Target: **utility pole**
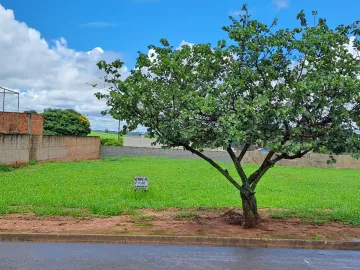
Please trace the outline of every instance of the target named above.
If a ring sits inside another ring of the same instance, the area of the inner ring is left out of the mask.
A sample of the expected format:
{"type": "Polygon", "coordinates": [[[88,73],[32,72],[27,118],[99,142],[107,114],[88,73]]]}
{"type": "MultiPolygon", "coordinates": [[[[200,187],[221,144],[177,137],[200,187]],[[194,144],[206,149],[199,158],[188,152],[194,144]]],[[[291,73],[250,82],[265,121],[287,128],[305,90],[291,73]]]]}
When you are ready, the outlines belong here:
{"type": "Polygon", "coordinates": [[[120,143],[120,136],[121,124],[120,119],[119,117],[118,126],[118,140],[120,143]]]}
{"type": "Polygon", "coordinates": [[[3,113],[5,110],[5,89],[3,89],[3,113]]]}

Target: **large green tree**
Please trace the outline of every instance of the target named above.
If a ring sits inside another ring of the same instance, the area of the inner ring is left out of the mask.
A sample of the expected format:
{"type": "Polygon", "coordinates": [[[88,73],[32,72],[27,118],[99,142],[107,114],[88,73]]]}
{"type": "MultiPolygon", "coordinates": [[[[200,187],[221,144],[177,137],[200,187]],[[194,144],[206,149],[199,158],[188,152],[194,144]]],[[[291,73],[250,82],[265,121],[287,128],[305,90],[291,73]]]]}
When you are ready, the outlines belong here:
{"type": "Polygon", "coordinates": [[[42,114],[44,119],[44,135],[63,135],[80,136],[84,136],[88,135],[91,131],[89,122],[87,118],[79,113],[72,109],[64,109],[66,110],[59,109],[49,108],[44,110],[42,114]]]}
{"type": "Polygon", "coordinates": [[[328,26],[325,19],[320,19],[316,25],[308,26],[303,10],[298,14],[299,26],[293,29],[279,29],[276,20],[269,26],[251,18],[244,4],[242,15],[237,19],[231,18],[231,24],[223,28],[228,34],[229,42],[221,41],[214,48],[209,44],[184,45],[180,50],[170,46],[167,40],[161,39],[161,46],[149,46],[149,54],[140,53],[135,68],[125,80],[121,79],[122,62],[118,60],[111,63],[99,62],[98,67],[106,73],[105,81],[109,86],[109,91],[101,91],[95,95],[100,99],[105,99],[109,108],[104,113],[119,116],[128,123],[124,130],[133,129],[140,125],[146,126],[157,142],[167,147],[182,147],[205,160],[218,170],[239,192],[245,218],[245,227],[251,228],[258,226],[260,222],[255,195],[256,188],[265,173],[280,160],[300,158],[310,152],[337,154],[346,153],[360,154],[360,139],[353,120],[354,109],[360,102],[360,57],[355,54],[360,48],[357,38],[359,34],[359,22],[347,26],[341,25],[334,29],[328,26]],[[251,174],[245,173],[241,162],[248,148],[255,143],[265,146],[269,151],[259,168],[251,174]],[[232,175],[201,150],[209,147],[224,147],[233,161],[238,175],[232,175]],[[233,150],[232,145],[242,145],[242,150],[238,152],[233,150]]]}

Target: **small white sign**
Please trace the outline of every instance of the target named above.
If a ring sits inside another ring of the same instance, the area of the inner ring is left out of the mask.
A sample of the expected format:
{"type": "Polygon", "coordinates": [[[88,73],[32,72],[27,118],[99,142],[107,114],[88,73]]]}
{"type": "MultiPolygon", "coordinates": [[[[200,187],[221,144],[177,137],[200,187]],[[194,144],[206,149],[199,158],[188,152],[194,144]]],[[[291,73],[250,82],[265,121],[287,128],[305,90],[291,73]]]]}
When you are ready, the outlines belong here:
{"type": "Polygon", "coordinates": [[[149,183],[148,185],[148,180],[146,176],[135,176],[134,183],[134,188],[135,192],[137,190],[143,190],[147,191],[148,189],[149,183]]]}

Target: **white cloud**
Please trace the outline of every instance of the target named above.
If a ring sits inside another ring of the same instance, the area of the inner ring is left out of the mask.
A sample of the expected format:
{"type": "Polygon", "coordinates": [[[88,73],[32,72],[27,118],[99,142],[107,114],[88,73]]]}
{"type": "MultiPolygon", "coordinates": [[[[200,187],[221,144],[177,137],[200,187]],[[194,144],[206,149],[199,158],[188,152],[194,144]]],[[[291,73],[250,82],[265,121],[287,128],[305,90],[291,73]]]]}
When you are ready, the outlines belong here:
{"type": "MultiPolygon", "coordinates": [[[[158,56],[157,52],[153,49],[149,49],[148,52],[148,56],[151,62],[153,62],[157,60],[157,56],[158,56]]],[[[182,40],[178,47],[175,49],[177,50],[181,49],[183,46],[187,45],[191,47],[195,44],[193,43],[192,43],[182,40]]]]}
{"type": "Polygon", "coordinates": [[[276,9],[279,10],[286,8],[289,6],[289,0],[272,0],[273,5],[275,5],[276,9]]]}
{"type": "Polygon", "coordinates": [[[360,58],[360,53],[356,48],[354,45],[354,43],[356,39],[355,35],[354,37],[353,35],[351,38],[350,36],[349,44],[345,46],[354,57],[359,58],[360,58]]]}
{"type": "MultiPolygon", "coordinates": [[[[20,101],[20,110],[34,109],[40,111],[47,107],[68,108],[73,108],[89,116],[93,128],[98,129],[108,123],[108,129],[116,130],[117,122],[109,117],[102,118],[99,113],[106,108],[105,102],[97,100],[93,93],[98,91],[86,83],[97,83],[102,86],[101,74],[95,64],[100,60],[112,61],[120,57],[119,53],[104,50],[98,47],[86,52],[78,51],[69,48],[65,39],[61,38],[53,43],[48,43],[37,30],[30,28],[24,23],[17,21],[12,10],[7,10],[0,5],[0,57],[1,61],[0,74],[0,86],[21,90],[20,101]]],[[[122,71],[125,78],[129,73],[125,66],[122,71]]],[[[8,100],[7,108],[11,110],[12,101],[8,100]]]]}
{"type": "Polygon", "coordinates": [[[157,55],[158,55],[155,50],[156,49],[149,49],[148,52],[148,58],[149,58],[151,62],[153,62],[157,60],[157,55]]]}
{"type": "Polygon", "coordinates": [[[193,43],[192,43],[182,40],[178,47],[176,48],[177,50],[182,48],[183,46],[187,45],[191,47],[195,44],[193,43]]]}
{"type": "MultiPolygon", "coordinates": [[[[100,91],[88,85],[96,83],[103,88],[104,84],[100,77],[105,74],[101,74],[96,65],[99,60],[112,61],[121,57],[120,53],[104,51],[100,46],[88,51],[77,51],[68,47],[66,39],[62,37],[51,43],[42,38],[40,32],[15,19],[13,11],[5,8],[0,4],[0,86],[20,91],[20,111],[29,110],[35,110],[39,112],[46,108],[72,108],[88,116],[93,129],[102,129],[117,130],[118,122],[109,116],[101,116],[100,112],[107,108],[105,102],[97,100],[93,93],[100,91]]],[[[7,97],[6,109],[15,112],[17,104],[17,96],[7,97]]],[[[131,73],[125,65],[121,71],[124,79],[131,73]]],[[[186,44],[191,45],[190,43],[183,41],[178,48],[186,44]]],[[[137,129],[144,131],[144,126],[137,129]]],[[[154,52],[150,50],[149,55],[154,52]]],[[[155,54],[153,60],[157,59],[155,54]]]]}

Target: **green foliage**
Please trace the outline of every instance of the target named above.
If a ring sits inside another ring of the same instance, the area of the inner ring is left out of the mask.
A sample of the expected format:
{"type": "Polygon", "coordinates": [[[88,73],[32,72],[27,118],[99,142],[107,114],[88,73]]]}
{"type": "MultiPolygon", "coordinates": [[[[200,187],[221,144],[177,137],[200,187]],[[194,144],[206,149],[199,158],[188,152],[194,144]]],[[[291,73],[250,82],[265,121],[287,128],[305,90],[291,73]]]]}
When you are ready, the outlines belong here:
{"type": "Polygon", "coordinates": [[[7,165],[0,165],[0,173],[3,172],[10,172],[14,170],[15,168],[11,166],[7,165]]]}
{"type": "Polygon", "coordinates": [[[314,234],[312,238],[312,240],[313,240],[317,241],[321,239],[320,238],[317,234],[314,234]]]}
{"type": "Polygon", "coordinates": [[[34,110],[26,110],[28,111],[24,111],[24,113],[37,114],[38,114],[38,112],[34,110]]]}
{"type": "Polygon", "coordinates": [[[116,134],[107,133],[97,132],[92,132],[87,136],[100,136],[100,141],[101,145],[108,146],[123,146],[124,138],[121,136],[119,141],[119,136],[116,134]]]}
{"type": "Polygon", "coordinates": [[[60,110],[62,109],[54,109],[50,108],[45,110],[42,114],[44,118],[44,135],[59,135],[80,136],[84,136],[88,135],[91,131],[90,127],[90,123],[87,118],[74,110],[70,109],[60,110]]]}
{"type": "Polygon", "coordinates": [[[101,145],[108,146],[123,146],[123,137],[120,137],[120,141],[117,139],[106,138],[102,138],[100,139],[101,145]]]}
{"type": "MultiPolygon", "coordinates": [[[[45,215],[67,214],[72,215],[118,215],[122,213],[141,216],[137,209],[144,208],[160,209],[171,208],[178,208],[183,209],[183,213],[190,213],[193,208],[204,208],[240,207],[239,194],[230,184],[222,180],[222,176],[210,165],[199,160],[153,158],[111,158],[98,161],[88,161],[69,163],[48,163],[20,168],[11,172],[1,174],[0,181],[1,190],[0,203],[0,213],[24,211],[24,207],[38,214],[45,215]],[[133,191],[134,175],[147,175],[152,183],[148,192],[140,193],[133,191]]],[[[258,203],[260,208],[280,209],[286,207],[290,218],[294,215],[313,217],[327,221],[336,221],[360,226],[360,198],[359,194],[360,186],[360,175],[359,170],[285,167],[275,167],[264,176],[264,181],[258,185],[258,203]],[[318,212],[324,213],[321,217],[318,212]]],[[[230,173],[236,173],[230,163],[219,163],[224,167],[228,169],[230,173]]],[[[255,165],[245,165],[245,171],[249,172],[255,169],[255,165]]]]}
{"type": "Polygon", "coordinates": [[[331,29],[322,18],[315,27],[308,27],[304,11],[297,15],[302,24],[297,28],[276,30],[272,27],[251,19],[246,9],[239,20],[232,19],[232,24],[223,28],[232,40],[231,45],[226,45],[226,41],[220,41],[216,47],[212,47],[208,44],[198,44],[175,49],[162,38],[160,47],[148,46],[154,51],[153,56],[140,53],[137,62],[136,68],[129,77],[121,82],[119,70],[122,66],[122,62],[107,63],[102,61],[98,64],[99,68],[111,76],[106,77],[105,81],[114,87],[109,93],[97,93],[98,98],[107,100],[110,109],[105,112],[114,116],[121,115],[128,124],[128,129],[134,129],[140,124],[149,128],[149,132],[157,135],[157,142],[170,147],[188,145],[196,149],[207,147],[226,147],[230,144],[261,143],[272,149],[285,159],[293,155],[300,155],[306,151],[320,152],[325,148],[332,154],[350,153],[359,154],[360,140],[351,121],[352,110],[347,104],[359,104],[360,81],[357,77],[360,72],[359,58],[355,58],[347,48],[349,44],[360,50],[359,42],[348,37],[358,29],[358,23],[331,29]]]}
{"type": "Polygon", "coordinates": [[[37,158],[33,158],[29,161],[29,165],[35,165],[39,162],[35,159],[37,158]]]}
{"type": "Polygon", "coordinates": [[[245,4],[238,19],[230,17],[231,23],[223,28],[230,41],[220,40],[216,46],[205,44],[185,45],[179,49],[171,46],[166,39],[161,39],[159,46],[149,45],[149,53],[139,53],[135,67],[124,81],[120,76],[123,63],[119,60],[109,63],[100,60],[97,67],[108,75],[103,77],[110,91],[96,93],[96,98],[105,100],[109,108],[102,113],[127,121],[123,132],[134,129],[139,125],[147,127],[150,134],[156,135],[156,142],[167,147],[183,147],[210,163],[240,191],[242,199],[249,203],[252,215],[246,214],[246,226],[254,227],[259,220],[251,221],[247,217],[257,217],[257,206],[254,192],[259,182],[269,169],[282,159],[297,159],[310,152],[327,153],[331,155],[350,153],[356,157],[360,157],[360,137],[359,128],[353,121],[360,104],[360,57],[352,51],[360,53],[360,34],[359,21],[332,29],[322,17],[316,22],[317,11],[312,12],[316,25],[309,26],[305,12],[301,11],[297,16],[300,24],[295,28],[278,29],[276,19],[270,26],[252,19],[245,4]],[[247,148],[254,144],[259,144],[270,150],[259,168],[250,173],[245,172],[241,163],[247,148]],[[232,174],[201,152],[203,148],[226,148],[237,170],[232,174]],[[235,154],[232,145],[243,145],[244,152],[235,154]]]}

